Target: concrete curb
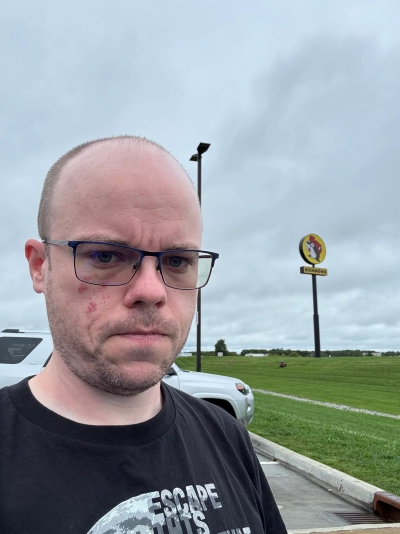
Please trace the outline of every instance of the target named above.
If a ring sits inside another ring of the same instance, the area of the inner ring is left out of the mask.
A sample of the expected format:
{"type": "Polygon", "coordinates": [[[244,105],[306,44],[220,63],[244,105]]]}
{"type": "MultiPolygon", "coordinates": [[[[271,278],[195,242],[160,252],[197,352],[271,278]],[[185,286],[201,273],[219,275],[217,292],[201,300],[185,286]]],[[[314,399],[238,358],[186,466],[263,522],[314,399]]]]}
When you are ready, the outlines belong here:
{"type": "Polygon", "coordinates": [[[399,534],[400,532],[400,523],[391,523],[387,524],[378,525],[373,527],[367,524],[344,526],[343,527],[327,528],[302,529],[296,530],[288,530],[288,534],[330,534],[334,534],[342,532],[346,534],[356,531],[365,531],[357,534],[385,534],[384,529],[393,529],[386,534],[399,534]]]}
{"type": "Polygon", "coordinates": [[[268,440],[249,431],[249,433],[255,450],[296,470],[315,481],[318,484],[333,490],[339,495],[344,498],[354,502],[369,511],[373,510],[375,492],[382,492],[382,489],[359,480],[347,474],[313,460],[268,440]]]}

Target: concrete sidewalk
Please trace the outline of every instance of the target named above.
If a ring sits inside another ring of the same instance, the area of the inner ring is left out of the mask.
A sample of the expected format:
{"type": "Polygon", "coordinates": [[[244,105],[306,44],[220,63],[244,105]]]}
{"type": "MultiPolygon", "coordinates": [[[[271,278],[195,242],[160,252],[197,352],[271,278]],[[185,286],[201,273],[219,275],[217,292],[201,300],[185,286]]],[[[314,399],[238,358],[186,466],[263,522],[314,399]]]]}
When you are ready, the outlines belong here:
{"type": "Polygon", "coordinates": [[[258,454],[274,494],[288,530],[292,534],[310,534],[314,532],[329,533],[362,531],[362,534],[400,534],[400,498],[330,467],[310,459],[250,432],[253,445],[258,454]]]}

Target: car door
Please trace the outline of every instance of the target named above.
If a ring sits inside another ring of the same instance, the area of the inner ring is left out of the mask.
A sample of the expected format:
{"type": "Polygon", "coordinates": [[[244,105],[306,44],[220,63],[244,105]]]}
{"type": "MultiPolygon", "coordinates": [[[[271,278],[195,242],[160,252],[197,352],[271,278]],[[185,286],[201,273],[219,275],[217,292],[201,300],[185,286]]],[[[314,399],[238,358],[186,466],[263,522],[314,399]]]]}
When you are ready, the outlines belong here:
{"type": "Polygon", "coordinates": [[[22,335],[4,335],[0,337],[0,387],[7,386],[18,382],[25,378],[39,373],[45,364],[51,354],[51,350],[45,348],[46,343],[41,335],[20,336],[22,335]],[[43,343],[43,351],[39,345],[43,343]]]}
{"type": "Polygon", "coordinates": [[[169,370],[165,375],[162,380],[167,384],[178,389],[180,389],[180,382],[178,372],[177,373],[178,369],[174,363],[169,370]]]}

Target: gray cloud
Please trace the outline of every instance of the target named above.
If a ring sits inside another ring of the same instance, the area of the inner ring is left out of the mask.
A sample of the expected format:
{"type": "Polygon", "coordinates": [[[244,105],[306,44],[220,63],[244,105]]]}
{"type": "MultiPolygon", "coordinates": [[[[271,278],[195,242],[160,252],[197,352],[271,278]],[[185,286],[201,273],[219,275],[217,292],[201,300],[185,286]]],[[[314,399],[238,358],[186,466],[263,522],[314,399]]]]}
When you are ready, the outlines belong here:
{"type": "MultiPolygon", "coordinates": [[[[0,128],[2,163],[0,206],[0,242],[8,257],[0,288],[0,324],[4,327],[47,328],[43,298],[33,293],[22,248],[27,237],[36,236],[36,213],[42,181],[49,166],[66,150],[87,139],[128,132],[145,135],[162,143],[179,158],[196,182],[196,166],[188,161],[199,141],[211,142],[210,151],[204,156],[203,181],[204,247],[221,252],[211,282],[203,292],[203,344],[211,348],[218,338],[225,338],[229,348],[286,346],[301,348],[313,346],[311,279],[298,273],[302,261],[297,251],[300,238],[314,230],[326,241],[328,252],[325,264],[330,276],[318,280],[322,347],[353,347],[397,349],[400,343],[398,226],[399,164],[397,141],[400,131],[400,109],[397,96],[400,88],[399,5],[394,1],[362,1],[326,3],[310,0],[280,4],[256,1],[250,6],[237,2],[204,2],[202,11],[182,0],[165,3],[120,2],[112,4],[105,0],[55,5],[41,0],[35,3],[23,2],[4,6],[0,24],[2,122],[0,128]]],[[[193,328],[187,346],[196,346],[193,328]]]]}

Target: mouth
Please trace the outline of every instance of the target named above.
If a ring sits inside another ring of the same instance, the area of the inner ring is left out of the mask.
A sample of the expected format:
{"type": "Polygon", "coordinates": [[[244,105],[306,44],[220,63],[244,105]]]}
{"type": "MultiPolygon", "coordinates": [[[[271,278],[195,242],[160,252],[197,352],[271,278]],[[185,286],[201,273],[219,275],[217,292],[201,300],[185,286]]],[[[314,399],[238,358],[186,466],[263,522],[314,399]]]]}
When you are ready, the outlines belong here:
{"type": "Polygon", "coordinates": [[[126,341],[131,342],[145,344],[150,344],[159,342],[165,340],[167,337],[167,335],[156,330],[139,331],[127,332],[115,334],[114,336],[126,341]]]}
{"type": "Polygon", "coordinates": [[[137,329],[139,330],[135,330],[126,332],[119,332],[113,335],[126,336],[163,336],[167,335],[165,333],[155,329],[146,330],[146,329],[140,330],[142,329],[137,329]]]}

